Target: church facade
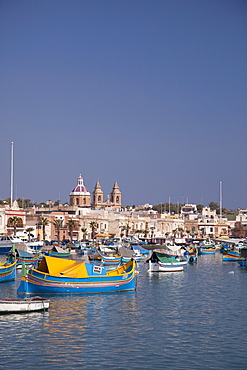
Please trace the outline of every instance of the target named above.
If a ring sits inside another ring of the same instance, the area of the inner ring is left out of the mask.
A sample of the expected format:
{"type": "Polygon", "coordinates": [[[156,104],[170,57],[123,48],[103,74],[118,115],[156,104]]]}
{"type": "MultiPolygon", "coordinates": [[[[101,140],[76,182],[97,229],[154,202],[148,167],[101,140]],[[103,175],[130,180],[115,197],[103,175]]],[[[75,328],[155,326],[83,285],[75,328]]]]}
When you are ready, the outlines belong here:
{"type": "Polygon", "coordinates": [[[90,208],[95,209],[105,209],[106,207],[110,207],[114,209],[120,209],[122,206],[122,201],[121,196],[122,196],[117,180],[114,184],[111,192],[109,196],[104,200],[104,193],[98,180],[91,195],[87,188],[85,187],[83,179],[80,174],[77,180],[77,185],[73,189],[70,194],[70,205],[73,206],[90,208]]]}

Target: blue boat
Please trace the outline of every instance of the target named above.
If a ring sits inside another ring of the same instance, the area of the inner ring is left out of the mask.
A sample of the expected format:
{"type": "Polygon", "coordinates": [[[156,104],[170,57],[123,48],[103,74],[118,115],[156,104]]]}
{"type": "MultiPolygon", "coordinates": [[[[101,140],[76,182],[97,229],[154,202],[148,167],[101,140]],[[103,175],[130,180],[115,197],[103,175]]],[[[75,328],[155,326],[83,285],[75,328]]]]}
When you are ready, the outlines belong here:
{"type": "Polygon", "coordinates": [[[108,271],[105,266],[101,266],[84,262],[78,262],[78,261],[45,256],[36,269],[31,269],[24,274],[21,279],[21,283],[17,291],[18,294],[30,294],[34,293],[45,294],[71,294],[115,292],[135,290],[135,261],[132,260],[121,266],[116,269],[108,271]]]}
{"type": "Polygon", "coordinates": [[[45,251],[45,255],[51,256],[54,257],[62,258],[66,258],[70,257],[70,251],[68,250],[64,250],[63,248],[56,246],[52,246],[54,247],[50,250],[46,252],[45,251]]]}
{"type": "Polygon", "coordinates": [[[24,251],[20,249],[16,249],[16,253],[17,267],[23,264],[23,263],[27,265],[35,264],[39,260],[39,256],[38,254],[34,254],[24,251]]]}
{"type": "Polygon", "coordinates": [[[6,261],[7,262],[1,263],[0,264],[0,283],[4,282],[11,281],[15,280],[16,274],[16,261],[14,257],[13,256],[9,256],[6,261]]]}
{"type": "Polygon", "coordinates": [[[188,259],[188,263],[192,264],[197,262],[198,253],[198,249],[196,248],[191,248],[188,252],[187,249],[184,253],[184,257],[188,259]]]}

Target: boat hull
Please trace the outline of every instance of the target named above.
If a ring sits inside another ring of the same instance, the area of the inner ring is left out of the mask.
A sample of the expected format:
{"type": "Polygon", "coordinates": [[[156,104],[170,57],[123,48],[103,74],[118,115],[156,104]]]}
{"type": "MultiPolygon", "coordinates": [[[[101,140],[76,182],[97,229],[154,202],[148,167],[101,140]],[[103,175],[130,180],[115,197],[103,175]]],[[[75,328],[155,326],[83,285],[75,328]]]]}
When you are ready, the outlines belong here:
{"type": "Polygon", "coordinates": [[[216,249],[212,248],[200,248],[198,253],[201,255],[204,254],[214,254],[216,253],[216,249]]]}
{"type": "Polygon", "coordinates": [[[0,246],[0,255],[4,255],[9,253],[10,251],[11,253],[12,248],[12,244],[8,246],[0,246]]]}
{"type": "Polygon", "coordinates": [[[90,271],[90,274],[86,274],[85,277],[70,277],[63,274],[50,275],[49,273],[44,272],[34,269],[29,270],[21,280],[21,283],[17,291],[18,294],[30,294],[34,293],[45,294],[72,294],[95,293],[118,292],[120,291],[135,290],[135,261],[131,261],[115,270],[112,270],[105,273],[105,267],[97,266],[98,265],[85,264],[90,271]]]}
{"type": "Polygon", "coordinates": [[[35,298],[37,299],[24,299],[26,300],[10,299],[0,300],[0,314],[22,313],[38,311],[44,311],[48,310],[50,301],[47,299],[39,299],[35,298]]]}
{"type": "Polygon", "coordinates": [[[187,261],[183,261],[176,263],[169,263],[153,262],[149,261],[149,267],[148,272],[170,272],[183,271],[184,269],[184,267],[187,263],[187,261]]]}
{"type": "Polygon", "coordinates": [[[71,257],[70,256],[70,252],[66,252],[62,253],[60,252],[50,251],[46,253],[45,254],[52,257],[65,258],[71,257]]]}
{"type": "Polygon", "coordinates": [[[16,262],[14,262],[10,264],[5,266],[0,266],[0,283],[11,281],[15,280],[16,274],[16,262]]]}

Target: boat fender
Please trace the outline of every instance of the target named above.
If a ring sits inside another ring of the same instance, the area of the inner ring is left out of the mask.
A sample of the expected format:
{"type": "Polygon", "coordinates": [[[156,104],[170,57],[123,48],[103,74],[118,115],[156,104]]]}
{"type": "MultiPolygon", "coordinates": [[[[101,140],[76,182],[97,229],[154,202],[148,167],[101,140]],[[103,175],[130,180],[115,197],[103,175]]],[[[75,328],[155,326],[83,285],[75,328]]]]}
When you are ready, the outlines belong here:
{"type": "Polygon", "coordinates": [[[191,256],[189,259],[190,262],[193,262],[194,260],[193,256],[192,258],[191,256]]]}

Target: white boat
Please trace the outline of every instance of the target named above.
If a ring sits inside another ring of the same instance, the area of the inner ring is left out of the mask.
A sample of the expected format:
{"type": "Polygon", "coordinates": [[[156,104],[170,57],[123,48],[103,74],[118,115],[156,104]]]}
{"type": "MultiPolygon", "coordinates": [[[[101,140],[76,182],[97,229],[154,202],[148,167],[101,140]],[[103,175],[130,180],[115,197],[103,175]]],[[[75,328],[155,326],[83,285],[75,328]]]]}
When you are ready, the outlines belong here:
{"type": "Polygon", "coordinates": [[[0,254],[5,254],[11,251],[13,244],[20,244],[23,242],[20,239],[10,235],[4,235],[0,236],[0,254]]]}
{"type": "Polygon", "coordinates": [[[23,249],[30,253],[37,253],[41,249],[43,245],[43,241],[31,241],[29,242],[17,236],[9,235],[4,235],[0,236],[0,254],[5,254],[11,251],[13,245],[18,246],[23,246],[23,249]]]}
{"type": "Polygon", "coordinates": [[[183,271],[184,267],[188,262],[189,261],[180,257],[176,257],[161,253],[157,250],[154,250],[151,255],[152,256],[145,261],[149,263],[149,267],[148,272],[170,272],[183,271]]]}
{"type": "Polygon", "coordinates": [[[44,311],[48,310],[50,302],[50,301],[51,300],[40,297],[36,296],[37,297],[33,297],[22,299],[0,299],[0,314],[17,313],[21,313],[39,311],[44,311]]]}

